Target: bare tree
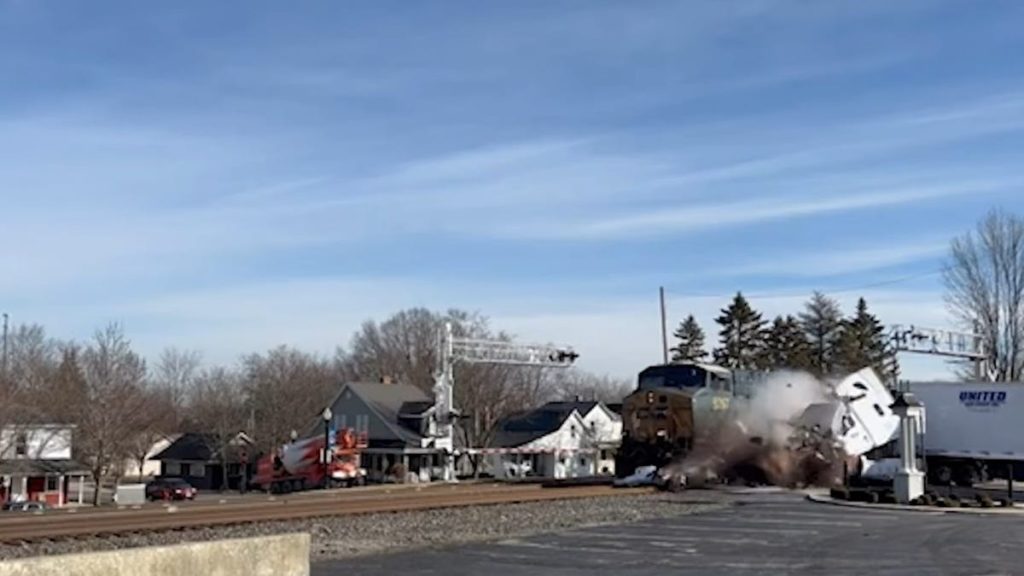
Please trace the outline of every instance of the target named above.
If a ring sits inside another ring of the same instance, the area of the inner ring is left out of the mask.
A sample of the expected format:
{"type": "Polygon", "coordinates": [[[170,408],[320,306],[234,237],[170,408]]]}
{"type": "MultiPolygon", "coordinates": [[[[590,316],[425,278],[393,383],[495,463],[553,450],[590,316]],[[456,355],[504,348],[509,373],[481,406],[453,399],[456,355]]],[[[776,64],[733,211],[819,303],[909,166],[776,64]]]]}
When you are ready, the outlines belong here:
{"type": "Polygon", "coordinates": [[[947,304],[952,312],[965,328],[981,334],[988,355],[987,366],[999,381],[1018,381],[1024,374],[1024,218],[995,209],[979,222],[975,230],[953,240],[948,261],[943,269],[947,304]]]}
{"type": "Polygon", "coordinates": [[[113,324],[96,333],[92,342],[84,351],[81,358],[82,397],[77,404],[78,444],[83,461],[89,468],[94,484],[93,503],[98,505],[102,484],[110,473],[117,471],[117,466],[130,456],[129,441],[135,433],[146,428],[146,367],[144,361],[132,350],[129,342],[118,325],[113,324]]]}
{"type": "Polygon", "coordinates": [[[194,350],[184,350],[171,347],[162,351],[154,371],[154,381],[158,386],[167,390],[171,396],[172,404],[181,405],[189,392],[198,374],[202,359],[201,353],[194,350]]]}
{"type": "Polygon", "coordinates": [[[226,488],[229,483],[229,467],[231,460],[234,438],[246,428],[247,416],[242,377],[238,374],[219,367],[206,370],[198,374],[192,388],[193,392],[189,401],[189,418],[193,426],[210,436],[213,442],[213,448],[222,468],[222,486],[226,488]]]}
{"type": "MultiPolygon", "coordinates": [[[[6,375],[0,382],[0,430],[12,425],[70,422],[59,413],[68,400],[53,393],[52,387],[60,364],[59,343],[48,337],[42,325],[16,325],[11,331],[8,338],[8,362],[6,375]]],[[[59,433],[55,428],[50,434],[36,428],[33,442],[41,452],[50,442],[59,439],[59,433]]],[[[5,450],[9,451],[13,446],[0,446],[0,459],[5,450]]]]}
{"type": "MultiPolygon", "coordinates": [[[[398,381],[414,385],[431,395],[438,366],[439,337],[446,322],[451,322],[456,337],[504,340],[512,339],[507,333],[491,331],[487,318],[479,314],[455,309],[439,312],[416,308],[399,312],[380,323],[368,320],[354,336],[346,360],[349,369],[363,380],[375,380],[387,375],[398,381]]],[[[457,432],[461,441],[470,446],[487,446],[493,438],[497,422],[509,415],[534,406],[543,401],[548,384],[546,372],[536,368],[460,363],[454,369],[454,402],[463,416],[457,432]]]]}
{"type": "Polygon", "coordinates": [[[46,336],[45,330],[41,325],[20,325],[13,328],[9,336],[9,358],[7,378],[12,388],[22,393],[23,398],[28,401],[43,398],[45,390],[54,377],[59,364],[59,344],[46,336]]]}
{"type": "Polygon", "coordinates": [[[179,406],[174,398],[172,390],[160,387],[151,386],[141,392],[140,414],[138,420],[139,428],[131,432],[125,443],[125,447],[132,459],[132,464],[140,478],[144,475],[145,464],[154,445],[159,441],[167,438],[174,432],[178,425],[179,406]]]}
{"type": "Polygon", "coordinates": [[[571,400],[578,397],[582,400],[591,401],[600,401],[606,403],[617,403],[622,402],[623,398],[635,389],[635,384],[628,379],[615,378],[605,375],[598,375],[579,369],[572,369],[553,373],[548,395],[552,400],[571,400]]]}
{"type": "Polygon", "coordinates": [[[303,432],[309,427],[336,392],[339,384],[335,379],[331,363],[312,355],[282,345],[264,354],[253,354],[243,358],[244,380],[243,388],[254,422],[259,425],[252,433],[262,449],[271,450],[288,441],[292,430],[303,432]]]}

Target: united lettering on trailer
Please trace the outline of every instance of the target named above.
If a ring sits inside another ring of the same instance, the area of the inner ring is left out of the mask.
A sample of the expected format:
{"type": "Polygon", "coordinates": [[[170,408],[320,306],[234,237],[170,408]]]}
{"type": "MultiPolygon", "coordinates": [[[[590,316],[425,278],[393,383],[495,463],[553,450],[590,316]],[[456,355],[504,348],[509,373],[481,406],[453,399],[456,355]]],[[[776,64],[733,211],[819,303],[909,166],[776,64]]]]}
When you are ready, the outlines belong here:
{"type": "Polygon", "coordinates": [[[969,408],[995,408],[1005,404],[1007,397],[1007,391],[1001,391],[989,390],[987,391],[961,391],[959,394],[959,401],[965,406],[969,408]]]}

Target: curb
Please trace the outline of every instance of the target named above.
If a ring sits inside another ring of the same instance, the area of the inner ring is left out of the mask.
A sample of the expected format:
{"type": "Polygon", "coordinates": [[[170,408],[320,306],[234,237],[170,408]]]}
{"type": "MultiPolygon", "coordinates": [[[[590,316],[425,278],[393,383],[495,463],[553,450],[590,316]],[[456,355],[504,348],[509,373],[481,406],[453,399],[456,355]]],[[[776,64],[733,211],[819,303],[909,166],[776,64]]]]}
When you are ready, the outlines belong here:
{"type": "Polygon", "coordinates": [[[1024,515],[1024,509],[1018,508],[1011,509],[993,508],[988,509],[974,508],[940,508],[932,506],[916,506],[896,504],[875,504],[834,499],[826,494],[806,493],[806,500],[817,503],[843,507],[871,510],[880,510],[914,512],[921,513],[940,514],[944,513],[949,514],[998,515],[1024,515]]]}

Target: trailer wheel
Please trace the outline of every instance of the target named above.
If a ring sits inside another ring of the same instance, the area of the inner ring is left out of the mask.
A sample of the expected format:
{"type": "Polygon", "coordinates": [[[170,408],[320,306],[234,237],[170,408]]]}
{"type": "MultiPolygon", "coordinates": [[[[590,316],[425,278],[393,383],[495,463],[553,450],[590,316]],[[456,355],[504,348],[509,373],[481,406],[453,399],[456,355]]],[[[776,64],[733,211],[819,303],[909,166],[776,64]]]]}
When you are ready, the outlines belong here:
{"type": "Polygon", "coordinates": [[[978,473],[975,467],[972,463],[963,463],[955,469],[955,475],[954,479],[957,485],[966,487],[970,487],[978,482],[978,473]]]}
{"type": "Polygon", "coordinates": [[[947,485],[952,481],[953,477],[951,468],[947,465],[942,464],[931,469],[931,480],[933,484],[942,485],[947,485]]]}

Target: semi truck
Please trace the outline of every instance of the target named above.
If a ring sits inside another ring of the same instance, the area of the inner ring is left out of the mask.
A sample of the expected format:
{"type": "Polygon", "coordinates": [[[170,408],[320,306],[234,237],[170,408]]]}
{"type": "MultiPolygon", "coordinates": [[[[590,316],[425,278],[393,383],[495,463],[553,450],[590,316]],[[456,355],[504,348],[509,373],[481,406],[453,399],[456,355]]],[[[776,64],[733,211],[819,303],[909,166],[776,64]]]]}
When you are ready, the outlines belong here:
{"type": "Polygon", "coordinates": [[[1012,474],[1016,481],[1024,478],[1024,383],[962,382],[918,382],[910,384],[910,390],[924,406],[924,431],[921,451],[924,457],[929,482],[942,485],[953,483],[966,486],[992,479],[1006,479],[1012,474]]]}
{"type": "Polygon", "coordinates": [[[360,467],[361,450],[367,447],[366,434],[357,434],[353,429],[342,429],[337,435],[325,457],[325,447],[329,439],[321,435],[300,439],[285,445],[275,452],[264,456],[257,463],[257,469],[252,485],[258,489],[273,493],[286,493],[315,488],[362,485],[365,481],[366,470],[360,467]]]}

